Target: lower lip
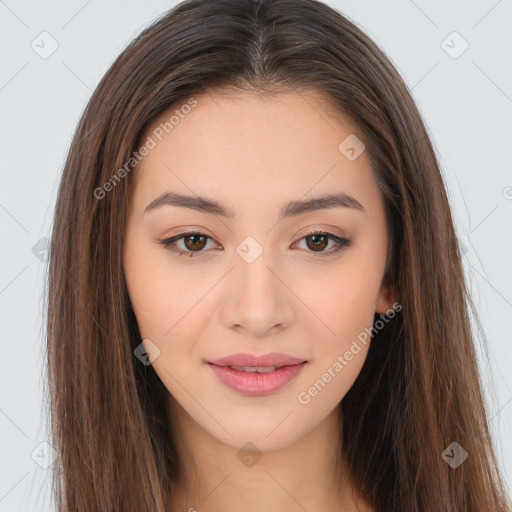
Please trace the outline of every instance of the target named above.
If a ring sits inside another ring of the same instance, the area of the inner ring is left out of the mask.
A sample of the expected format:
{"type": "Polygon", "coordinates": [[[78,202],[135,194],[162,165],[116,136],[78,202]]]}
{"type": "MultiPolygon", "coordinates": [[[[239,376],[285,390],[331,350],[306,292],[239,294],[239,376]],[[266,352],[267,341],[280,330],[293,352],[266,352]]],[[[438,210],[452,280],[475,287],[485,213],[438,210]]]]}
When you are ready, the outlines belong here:
{"type": "Polygon", "coordinates": [[[287,384],[298,375],[306,363],[305,362],[295,365],[285,366],[268,373],[246,372],[235,370],[226,366],[225,367],[219,366],[209,363],[208,364],[222,383],[233,390],[245,395],[256,396],[266,395],[278,390],[287,384]]]}

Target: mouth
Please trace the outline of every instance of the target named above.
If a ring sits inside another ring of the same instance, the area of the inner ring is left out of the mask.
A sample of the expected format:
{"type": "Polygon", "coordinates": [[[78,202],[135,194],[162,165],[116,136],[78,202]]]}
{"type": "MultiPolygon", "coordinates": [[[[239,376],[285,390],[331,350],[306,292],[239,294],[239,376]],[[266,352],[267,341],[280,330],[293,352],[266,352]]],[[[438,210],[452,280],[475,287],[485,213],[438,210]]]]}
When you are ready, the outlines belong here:
{"type": "Polygon", "coordinates": [[[275,371],[275,370],[283,368],[285,366],[272,366],[264,367],[266,366],[258,367],[254,367],[246,366],[248,367],[236,366],[228,366],[225,368],[230,368],[241,372],[252,373],[269,373],[275,371]]]}
{"type": "Polygon", "coordinates": [[[274,367],[278,368],[286,366],[299,364],[305,362],[305,359],[279,353],[271,353],[257,356],[247,353],[237,353],[219,359],[204,361],[208,363],[223,367],[228,366],[242,368],[263,368],[274,367]]]}
{"type": "Polygon", "coordinates": [[[273,354],[257,357],[246,354],[237,354],[220,360],[206,362],[220,381],[224,385],[240,394],[252,396],[260,396],[272,394],[287,385],[298,376],[308,361],[279,354],[273,354]],[[250,366],[246,363],[248,359],[252,361],[250,366]],[[242,362],[243,359],[246,364],[234,364],[242,362]],[[266,365],[262,360],[266,359],[266,365]]]}

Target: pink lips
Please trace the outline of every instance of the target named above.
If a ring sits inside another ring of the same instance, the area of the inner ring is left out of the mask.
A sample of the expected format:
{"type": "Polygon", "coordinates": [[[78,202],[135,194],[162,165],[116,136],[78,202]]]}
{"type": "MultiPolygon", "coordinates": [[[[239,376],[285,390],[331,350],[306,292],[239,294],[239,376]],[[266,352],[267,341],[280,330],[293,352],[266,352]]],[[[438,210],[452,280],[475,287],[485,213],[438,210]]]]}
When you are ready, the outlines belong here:
{"type": "Polygon", "coordinates": [[[277,353],[272,353],[260,356],[254,356],[250,354],[237,353],[220,359],[206,361],[222,383],[241,394],[256,396],[269,394],[281,388],[298,375],[307,362],[303,359],[277,353]],[[264,368],[277,367],[271,371],[264,371],[264,368]],[[251,371],[242,371],[240,367],[247,368],[251,371]],[[263,369],[263,373],[259,373],[255,368],[263,369]],[[238,367],[238,369],[231,368],[231,366],[238,367]]]}

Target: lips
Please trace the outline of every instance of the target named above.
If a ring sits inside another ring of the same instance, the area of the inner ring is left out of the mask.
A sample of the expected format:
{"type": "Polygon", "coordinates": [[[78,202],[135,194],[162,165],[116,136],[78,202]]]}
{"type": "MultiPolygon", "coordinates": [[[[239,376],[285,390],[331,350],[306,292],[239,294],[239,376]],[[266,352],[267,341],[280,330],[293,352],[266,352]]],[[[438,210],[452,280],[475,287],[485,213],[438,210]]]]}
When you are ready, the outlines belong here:
{"type": "Polygon", "coordinates": [[[258,356],[241,353],[206,362],[223,384],[237,392],[246,395],[258,396],[270,394],[280,389],[295,378],[306,364],[306,360],[282,354],[274,353],[258,356]]]}
{"type": "Polygon", "coordinates": [[[206,361],[217,366],[246,367],[258,368],[273,367],[280,367],[300,364],[307,360],[283,354],[277,353],[271,353],[259,356],[255,356],[247,353],[238,353],[218,359],[206,361]]]}

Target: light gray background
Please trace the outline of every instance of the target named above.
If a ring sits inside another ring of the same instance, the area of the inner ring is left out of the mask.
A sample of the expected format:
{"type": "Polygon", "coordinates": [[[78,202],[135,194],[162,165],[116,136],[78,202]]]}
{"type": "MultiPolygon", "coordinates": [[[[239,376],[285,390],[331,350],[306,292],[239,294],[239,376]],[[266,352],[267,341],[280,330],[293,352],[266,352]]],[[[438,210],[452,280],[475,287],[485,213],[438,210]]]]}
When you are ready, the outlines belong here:
{"type": "MultiPolygon", "coordinates": [[[[0,0],[0,30],[2,58],[0,70],[0,140],[1,154],[0,223],[1,231],[0,308],[2,332],[0,366],[0,512],[49,510],[48,471],[35,461],[47,460],[49,452],[39,445],[47,439],[43,421],[42,370],[42,288],[45,265],[43,238],[49,235],[58,182],[70,140],[80,115],[95,85],[126,44],[145,26],[176,3],[156,0],[114,2],[94,0],[28,1],[0,0]],[[39,36],[46,30],[59,45],[54,53],[44,60],[30,45],[51,49],[49,36],[39,36]]],[[[464,261],[471,289],[485,329],[492,371],[483,374],[493,433],[507,484],[512,489],[512,348],[509,325],[512,314],[512,181],[510,145],[512,138],[512,69],[511,52],[512,0],[453,1],[397,0],[327,1],[350,18],[380,45],[395,64],[414,94],[440,157],[460,240],[465,248],[464,261]],[[468,49],[459,55],[466,40],[468,49]]]]}

